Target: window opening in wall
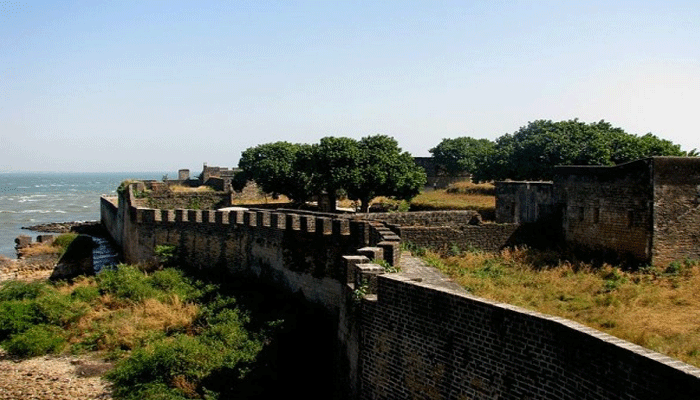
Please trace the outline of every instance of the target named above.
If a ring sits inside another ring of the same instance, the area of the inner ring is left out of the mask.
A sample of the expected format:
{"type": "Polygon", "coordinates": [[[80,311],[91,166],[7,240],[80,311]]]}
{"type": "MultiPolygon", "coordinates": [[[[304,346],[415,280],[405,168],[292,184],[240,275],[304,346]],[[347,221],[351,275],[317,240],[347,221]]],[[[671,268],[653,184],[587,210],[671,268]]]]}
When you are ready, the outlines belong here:
{"type": "Polygon", "coordinates": [[[578,219],[579,221],[583,221],[584,219],[584,207],[579,207],[578,210],[578,219]]]}
{"type": "Polygon", "coordinates": [[[599,207],[595,207],[593,211],[594,211],[593,216],[594,221],[592,221],[596,224],[599,223],[600,217],[600,209],[599,207]]]}

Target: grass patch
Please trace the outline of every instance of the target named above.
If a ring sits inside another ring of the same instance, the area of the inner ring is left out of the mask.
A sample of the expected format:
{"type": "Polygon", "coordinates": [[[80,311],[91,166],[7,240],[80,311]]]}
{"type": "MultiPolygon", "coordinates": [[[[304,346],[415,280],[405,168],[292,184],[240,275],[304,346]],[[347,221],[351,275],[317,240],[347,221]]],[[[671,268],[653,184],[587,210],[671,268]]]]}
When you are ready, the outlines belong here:
{"type": "Polygon", "coordinates": [[[676,358],[693,365],[700,366],[700,267],[691,262],[677,263],[666,269],[648,267],[633,271],[627,271],[611,265],[596,267],[583,263],[560,260],[555,253],[523,249],[517,249],[495,254],[468,251],[456,256],[441,255],[428,251],[424,256],[429,263],[445,273],[472,293],[482,297],[573,320],[623,339],[676,358]]]}
{"type": "Polygon", "coordinates": [[[179,184],[175,184],[173,185],[169,185],[168,188],[171,192],[178,193],[200,193],[215,192],[215,190],[211,187],[203,185],[194,187],[181,185],[179,184]]]}
{"type": "Polygon", "coordinates": [[[245,377],[266,342],[266,327],[250,331],[248,315],[239,309],[234,298],[219,294],[219,287],[190,279],[179,270],[168,268],[148,274],[133,266],[121,265],[114,269],[103,271],[95,277],[78,279],[72,284],[61,283],[8,281],[0,286],[0,346],[15,357],[29,357],[52,353],[92,351],[115,361],[115,368],[105,376],[114,383],[114,397],[124,399],[161,398],[165,399],[188,398],[217,398],[217,388],[230,388],[245,377]]]}
{"type": "Polygon", "coordinates": [[[477,184],[469,182],[459,182],[451,185],[445,189],[440,189],[429,191],[424,191],[411,200],[410,206],[410,210],[414,211],[425,210],[425,211],[436,210],[470,209],[479,211],[488,215],[495,213],[495,190],[493,184],[489,183],[485,183],[477,184]]]}

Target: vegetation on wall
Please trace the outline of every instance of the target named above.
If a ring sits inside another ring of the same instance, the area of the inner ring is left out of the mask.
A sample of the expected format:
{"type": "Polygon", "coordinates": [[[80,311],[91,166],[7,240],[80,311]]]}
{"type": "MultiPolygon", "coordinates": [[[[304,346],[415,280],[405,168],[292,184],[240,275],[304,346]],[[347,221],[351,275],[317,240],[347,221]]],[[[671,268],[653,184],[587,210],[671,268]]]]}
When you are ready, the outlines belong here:
{"type": "Polygon", "coordinates": [[[700,307],[700,264],[690,260],[676,262],[665,268],[647,267],[631,271],[607,264],[593,265],[574,260],[569,262],[557,252],[526,249],[505,250],[500,254],[461,249],[454,246],[447,252],[440,254],[424,249],[418,251],[428,263],[438,268],[470,292],[478,296],[569,319],[700,367],[700,321],[697,317],[697,311],[700,307]]]}

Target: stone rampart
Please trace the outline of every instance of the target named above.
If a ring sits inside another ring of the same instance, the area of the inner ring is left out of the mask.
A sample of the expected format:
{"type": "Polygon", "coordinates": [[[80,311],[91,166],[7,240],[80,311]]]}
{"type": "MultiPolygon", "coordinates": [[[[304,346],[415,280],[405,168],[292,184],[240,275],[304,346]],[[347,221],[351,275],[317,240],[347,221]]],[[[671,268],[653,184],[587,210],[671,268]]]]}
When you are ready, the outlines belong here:
{"type": "MultiPolygon", "coordinates": [[[[122,248],[127,262],[147,262],[154,257],[154,246],[161,244],[175,245],[182,260],[192,266],[203,269],[220,269],[235,277],[245,277],[265,282],[287,293],[301,293],[306,300],[323,306],[337,326],[337,349],[318,349],[338,352],[338,361],[333,367],[341,376],[341,387],[328,397],[360,399],[429,398],[569,399],[700,399],[700,370],[696,368],[569,321],[474,297],[462,290],[429,281],[409,273],[387,274],[374,258],[397,264],[399,238],[384,222],[255,210],[251,211],[161,210],[134,207],[131,187],[119,192],[119,207],[107,198],[102,198],[102,221],[122,248]]],[[[508,226],[492,224],[502,230],[508,226]]]]}
{"type": "Polygon", "coordinates": [[[363,301],[361,351],[361,399],[553,399],[700,399],[700,369],[691,366],[565,319],[549,316],[471,296],[462,291],[422,282],[397,274],[378,276],[376,295],[363,301]]]}

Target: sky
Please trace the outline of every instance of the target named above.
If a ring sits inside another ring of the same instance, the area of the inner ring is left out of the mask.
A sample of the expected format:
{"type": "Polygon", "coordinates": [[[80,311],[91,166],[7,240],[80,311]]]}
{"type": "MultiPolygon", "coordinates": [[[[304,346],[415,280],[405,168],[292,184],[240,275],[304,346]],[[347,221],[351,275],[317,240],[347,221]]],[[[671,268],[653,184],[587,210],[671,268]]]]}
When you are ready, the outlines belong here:
{"type": "Polygon", "coordinates": [[[29,171],[87,172],[200,170],[202,164],[235,167],[243,150],[259,144],[278,141],[313,143],[326,136],[363,137],[380,133],[394,137],[402,148],[415,156],[424,156],[443,139],[464,136],[493,140],[539,119],[558,121],[577,118],[587,123],[604,120],[636,136],[651,133],[679,144],[685,150],[700,148],[695,118],[700,106],[700,9],[696,1],[515,1],[389,1],[195,1],[64,0],[58,1],[0,1],[0,172],[29,171]]]}

